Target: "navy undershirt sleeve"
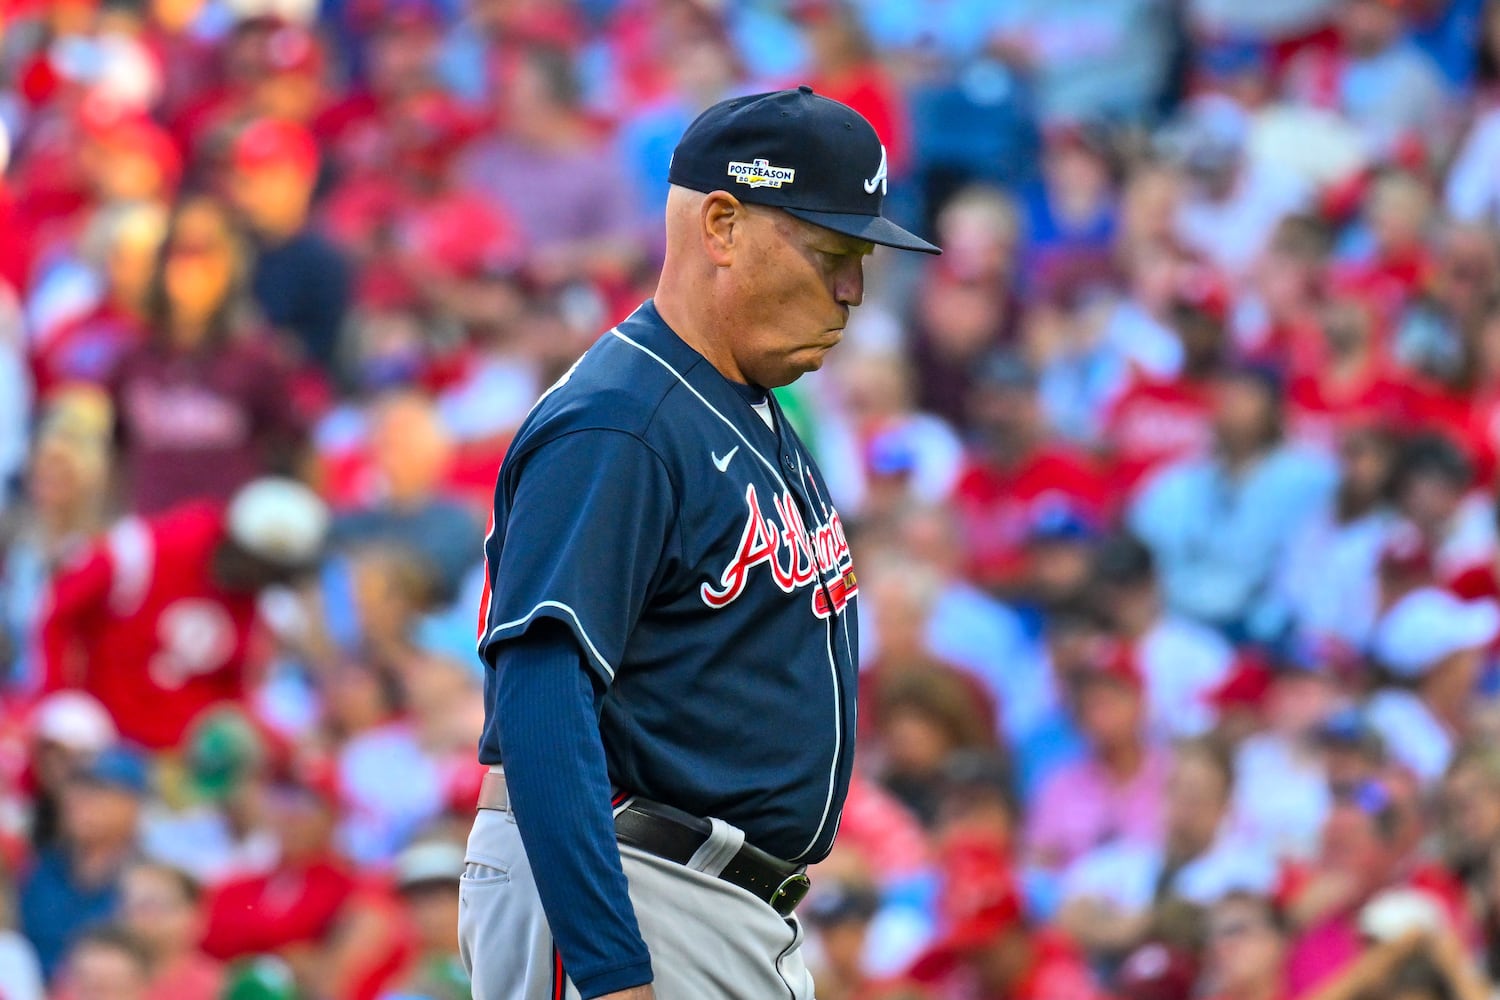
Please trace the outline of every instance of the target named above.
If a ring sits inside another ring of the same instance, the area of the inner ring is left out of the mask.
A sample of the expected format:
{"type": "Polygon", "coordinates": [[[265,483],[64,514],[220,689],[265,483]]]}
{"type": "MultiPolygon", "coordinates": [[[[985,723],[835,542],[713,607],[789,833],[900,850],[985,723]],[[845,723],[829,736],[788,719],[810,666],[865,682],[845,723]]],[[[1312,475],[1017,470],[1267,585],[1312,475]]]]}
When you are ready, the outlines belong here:
{"type": "Polygon", "coordinates": [[[499,645],[494,712],[512,807],[543,906],[565,970],[584,1000],[652,982],[650,955],[640,935],[615,839],[610,784],[598,724],[602,692],[573,634],[561,623],[542,619],[517,638],[499,645]]]}

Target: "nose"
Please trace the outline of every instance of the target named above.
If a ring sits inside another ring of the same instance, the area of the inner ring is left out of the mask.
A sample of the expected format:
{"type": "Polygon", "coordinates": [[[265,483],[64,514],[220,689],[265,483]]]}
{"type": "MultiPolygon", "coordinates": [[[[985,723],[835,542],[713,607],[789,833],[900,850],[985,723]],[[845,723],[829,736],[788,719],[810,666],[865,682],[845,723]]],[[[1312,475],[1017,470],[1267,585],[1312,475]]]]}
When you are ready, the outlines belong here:
{"type": "Polygon", "coordinates": [[[856,307],[862,302],[864,286],[863,257],[852,254],[846,264],[837,271],[835,279],[834,294],[837,301],[845,307],[856,307]]]}

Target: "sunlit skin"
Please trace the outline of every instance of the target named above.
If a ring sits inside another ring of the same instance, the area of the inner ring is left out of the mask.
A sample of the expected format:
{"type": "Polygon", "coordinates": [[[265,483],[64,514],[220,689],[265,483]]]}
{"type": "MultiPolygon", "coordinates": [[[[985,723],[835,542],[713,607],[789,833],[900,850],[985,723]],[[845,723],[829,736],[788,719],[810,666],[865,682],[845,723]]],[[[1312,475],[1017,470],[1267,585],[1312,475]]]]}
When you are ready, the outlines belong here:
{"type": "Polygon", "coordinates": [[[840,342],[852,308],[863,300],[865,257],[873,251],[873,244],[802,221],[781,210],[745,204],[724,190],[703,195],[674,186],[667,201],[667,256],[654,301],[665,322],[730,381],[770,388],[785,385],[821,367],[828,352],[840,342]]]}

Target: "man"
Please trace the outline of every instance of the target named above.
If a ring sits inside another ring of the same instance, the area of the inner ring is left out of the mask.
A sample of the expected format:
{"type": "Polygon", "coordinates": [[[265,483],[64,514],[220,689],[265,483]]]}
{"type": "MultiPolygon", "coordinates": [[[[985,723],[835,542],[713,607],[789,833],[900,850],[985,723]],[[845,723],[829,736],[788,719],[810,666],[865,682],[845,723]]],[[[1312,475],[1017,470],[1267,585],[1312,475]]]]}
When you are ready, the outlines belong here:
{"type": "Polygon", "coordinates": [[[885,154],[873,128],[856,113],[803,87],[718,103],[697,119],[676,148],[669,177],[666,257],[655,297],[597,343],[535,407],[506,455],[497,486],[478,648],[486,666],[486,726],[479,758],[490,766],[461,879],[461,952],[481,1000],[574,996],[626,1000],[813,995],[791,912],[808,887],[803,867],[829,853],[851,772],[857,654],[856,581],[839,513],[829,504],[827,485],[769,391],[821,366],[863,293],[863,259],[876,244],[938,252],[880,215],[886,180],[885,154]]]}
{"type": "Polygon", "coordinates": [[[1233,791],[1233,769],[1227,752],[1208,740],[1182,743],[1175,748],[1166,784],[1162,838],[1149,842],[1123,840],[1105,844],[1081,857],[1063,876],[1058,924],[1091,958],[1120,958],[1136,945],[1145,943],[1163,904],[1179,901],[1205,906],[1232,889],[1271,890],[1278,873],[1271,857],[1256,844],[1235,836],[1230,829],[1229,807],[1233,791]]]}
{"type": "Polygon", "coordinates": [[[1223,373],[1215,384],[1213,411],[1213,454],[1172,464],[1148,480],[1127,511],[1127,525],[1152,551],[1167,609],[1223,631],[1232,638],[1268,639],[1276,627],[1267,590],[1288,548],[1288,526],[1300,523],[1333,492],[1333,468],[1319,457],[1297,451],[1282,442],[1283,397],[1279,378],[1269,370],[1247,366],[1223,373]]]}
{"type": "Polygon", "coordinates": [[[210,503],[191,503],[150,519],[133,517],[120,521],[95,548],[55,578],[41,630],[48,688],[81,687],[105,705],[123,737],[153,750],[177,746],[194,717],[212,704],[242,699],[259,594],[273,584],[290,582],[317,563],[329,517],[321,500],[308,488],[291,480],[264,478],[241,487],[224,510],[210,503]]]}
{"type": "Polygon", "coordinates": [[[59,844],[40,850],[32,867],[20,881],[17,901],[20,929],[36,948],[45,975],[54,976],[69,949],[89,925],[109,917],[119,904],[121,867],[136,854],[141,803],[149,794],[149,776],[146,760],[132,749],[117,746],[103,750],[70,777],[62,792],[59,844]]]}
{"type": "Polygon", "coordinates": [[[1098,1000],[1102,996],[1081,956],[1060,933],[1030,925],[1010,862],[998,845],[981,839],[967,837],[950,841],[943,855],[938,907],[943,930],[937,942],[914,962],[905,979],[928,988],[928,996],[944,1000],[1098,1000]]]}
{"type": "Polygon", "coordinates": [[[1115,841],[1155,843],[1163,834],[1170,758],[1164,747],[1151,739],[1146,725],[1145,680],[1134,652],[1122,644],[1109,644],[1088,657],[1085,668],[1067,676],[1069,708],[1089,750],[1084,758],[1056,769],[1039,787],[1029,819],[1027,836],[1032,862],[1041,869],[1059,873],[1093,849],[1115,841]]]}
{"type": "Polygon", "coordinates": [[[300,355],[330,374],[336,365],[341,329],[351,300],[351,268],[335,247],[308,225],[319,169],[317,142],[305,128],[290,122],[262,118],[245,127],[233,140],[229,191],[258,243],[251,285],[254,298],[270,323],[299,347],[300,355]]]}

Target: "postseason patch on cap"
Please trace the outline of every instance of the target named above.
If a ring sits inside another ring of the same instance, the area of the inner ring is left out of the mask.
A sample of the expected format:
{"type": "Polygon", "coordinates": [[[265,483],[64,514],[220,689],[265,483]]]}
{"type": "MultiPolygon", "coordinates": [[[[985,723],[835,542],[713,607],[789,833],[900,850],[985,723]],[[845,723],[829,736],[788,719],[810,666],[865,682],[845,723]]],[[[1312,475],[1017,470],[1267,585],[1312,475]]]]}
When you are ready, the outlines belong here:
{"type": "Polygon", "coordinates": [[[728,175],[734,177],[737,183],[746,184],[753,188],[768,187],[780,189],[784,184],[792,184],[796,173],[794,168],[771,165],[766,158],[757,158],[750,162],[732,161],[728,164],[728,175]]]}

